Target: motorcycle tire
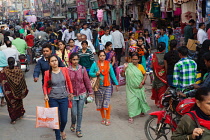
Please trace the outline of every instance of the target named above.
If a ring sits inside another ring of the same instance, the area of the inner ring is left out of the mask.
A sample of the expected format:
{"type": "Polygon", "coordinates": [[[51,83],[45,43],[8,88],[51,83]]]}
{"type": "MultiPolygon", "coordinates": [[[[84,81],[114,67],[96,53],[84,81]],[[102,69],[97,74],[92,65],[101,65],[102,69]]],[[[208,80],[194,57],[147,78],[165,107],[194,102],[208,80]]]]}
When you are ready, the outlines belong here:
{"type": "MultiPolygon", "coordinates": [[[[160,125],[158,124],[157,123],[158,120],[157,116],[152,115],[146,120],[144,128],[145,134],[148,140],[168,140],[171,138],[168,136],[167,135],[171,130],[168,130],[169,132],[168,131],[166,135],[166,132],[164,131],[165,135],[158,134],[157,136],[156,132],[156,128],[160,125]],[[153,127],[149,125],[154,121],[156,123],[153,123],[157,126],[156,127],[155,129],[153,125],[153,127]],[[151,131],[153,131],[154,135],[155,136],[152,136],[151,131]]],[[[169,128],[166,127],[167,124],[163,124],[163,128],[162,126],[161,130],[165,130],[169,128]]]]}

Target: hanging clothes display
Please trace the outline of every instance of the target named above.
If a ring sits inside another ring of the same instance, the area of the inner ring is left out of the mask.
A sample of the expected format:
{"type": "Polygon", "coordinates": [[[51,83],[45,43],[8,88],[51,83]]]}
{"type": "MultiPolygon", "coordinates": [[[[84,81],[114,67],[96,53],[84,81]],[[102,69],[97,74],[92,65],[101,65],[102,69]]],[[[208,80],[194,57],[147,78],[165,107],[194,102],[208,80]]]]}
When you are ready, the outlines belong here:
{"type": "Polygon", "coordinates": [[[194,19],[196,22],[196,1],[194,0],[192,0],[186,3],[183,3],[181,6],[182,12],[181,19],[182,23],[188,23],[190,19],[194,19]]]}
{"type": "Polygon", "coordinates": [[[158,2],[152,2],[151,13],[153,13],[154,18],[160,18],[161,14],[160,16],[161,13],[160,12],[160,6],[158,2]]]}
{"type": "Polygon", "coordinates": [[[102,22],[103,18],[103,10],[102,9],[98,9],[97,12],[97,17],[99,22],[102,22]]]}

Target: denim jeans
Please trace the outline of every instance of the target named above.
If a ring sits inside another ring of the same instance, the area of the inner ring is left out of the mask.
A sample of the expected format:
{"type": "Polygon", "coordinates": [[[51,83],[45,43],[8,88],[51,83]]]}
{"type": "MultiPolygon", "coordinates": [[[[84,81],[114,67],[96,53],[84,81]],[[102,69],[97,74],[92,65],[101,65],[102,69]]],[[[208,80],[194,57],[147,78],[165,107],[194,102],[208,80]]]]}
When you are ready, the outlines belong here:
{"type": "Polygon", "coordinates": [[[56,140],[61,140],[60,133],[61,132],[63,132],[65,128],[67,122],[68,110],[68,97],[66,98],[59,99],[49,98],[49,103],[50,107],[58,107],[60,122],[60,129],[55,129],[56,140]]]}
{"type": "Polygon", "coordinates": [[[167,75],[167,81],[169,86],[173,86],[173,75],[167,75]]]}
{"type": "Polygon", "coordinates": [[[82,118],[83,110],[84,106],[85,98],[84,99],[74,100],[72,100],[72,105],[71,114],[71,118],[72,124],[76,124],[76,120],[77,122],[77,124],[76,131],[80,131],[81,127],[82,118]]]}

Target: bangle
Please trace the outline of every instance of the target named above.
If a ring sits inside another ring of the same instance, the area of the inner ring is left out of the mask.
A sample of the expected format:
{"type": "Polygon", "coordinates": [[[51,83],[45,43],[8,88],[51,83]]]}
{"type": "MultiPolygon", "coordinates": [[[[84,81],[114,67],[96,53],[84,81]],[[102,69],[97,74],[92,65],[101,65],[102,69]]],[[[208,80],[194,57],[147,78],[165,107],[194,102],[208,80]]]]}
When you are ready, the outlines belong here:
{"type": "Polygon", "coordinates": [[[141,82],[142,85],[145,85],[145,82],[141,82]]]}

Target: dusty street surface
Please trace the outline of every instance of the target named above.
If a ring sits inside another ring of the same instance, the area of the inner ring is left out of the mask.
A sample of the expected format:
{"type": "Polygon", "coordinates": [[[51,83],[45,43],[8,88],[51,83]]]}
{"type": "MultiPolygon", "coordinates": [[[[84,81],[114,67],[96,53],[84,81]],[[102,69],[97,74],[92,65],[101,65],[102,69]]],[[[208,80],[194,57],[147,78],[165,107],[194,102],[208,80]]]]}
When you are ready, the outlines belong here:
{"type": "MultiPolygon", "coordinates": [[[[128,120],[128,115],[126,103],[126,99],[125,86],[121,86],[119,92],[114,92],[111,101],[112,108],[111,119],[111,126],[106,126],[100,124],[101,119],[100,112],[96,111],[95,103],[92,103],[85,105],[83,116],[82,129],[83,135],[82,140],[146,140],[144,132],[144,124],[149,115],[148,114],[144,117],[140,117],[138,116],[134,118],[134,123],[129,125],[128,120]]],[[[29,92],[28,96],[23,100],[26,113],[23,119],[17,121],[15,125],[10,124],[10,119],[8,115],[7,106],[0,107],[0,140],[55,140],[54,131],[50,129],[46,128],[35,128],[36,106],[44,106],[44,100],[41,85],[41,75],[38,83],[33,83],[33,75],[32,77],[34,66],[31,66],[30,69],[31,69],[26,75],[26,79],[29,92]]],[[[148,113],[153,111],[158,110],[154,105],[154,101],[150,100],[151,92],[151,88],[149,80],[149,76],[145,85],[146,89],[147,100],[151,108],[151,109],[148,113]]],[[[69,108],[68,122],[65,131],[67,134],[67,140],[76,140],[78,139],[75,133],[72,133],[69,128],[71,123],[70,112],[69,108]]]]}

